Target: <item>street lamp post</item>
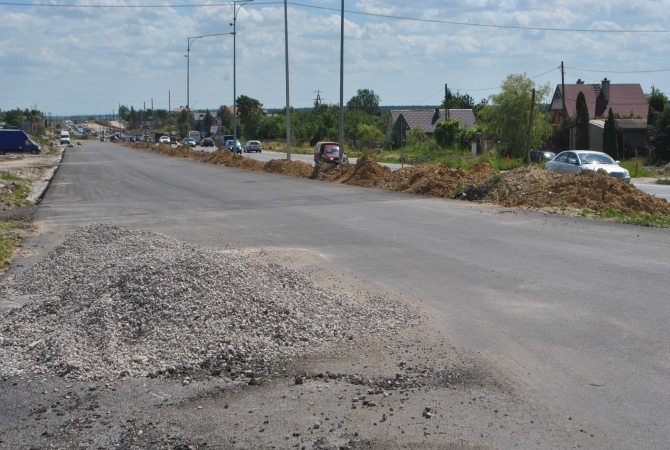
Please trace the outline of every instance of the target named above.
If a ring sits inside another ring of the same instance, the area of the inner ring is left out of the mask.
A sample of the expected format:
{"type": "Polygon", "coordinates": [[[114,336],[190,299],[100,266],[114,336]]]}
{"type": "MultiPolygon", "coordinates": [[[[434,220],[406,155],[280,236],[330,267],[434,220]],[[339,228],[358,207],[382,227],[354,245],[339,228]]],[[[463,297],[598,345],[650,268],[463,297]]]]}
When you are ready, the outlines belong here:
{"type": "Polygon", "coordinates": [[[254,0],[244,0],[246,1],[239,2],[233,1],[234,11],[234,15],[232,24],[233,28],[234,46],[234,90],[233,113],[233,125],[234,123],[233,136],[235,142],[237,138],[236,128],[237,120],[237,108],[236,103],[237,99],[236,94],[236,26],[237,14],[239,10],[242,6],[254,0]]]}
{"type": "Polygon", "coordinates": [[[218,33],[220,34],[200,35],[202,36],[187,37],[187,55],[185,55],[187,58],[187,106],[186,104],[187,112],[187,152],[190,151],[190,141],[188,140],[190,132],[190,67],[190,50],[192,43],[196,40],[201,38],[218,36],[234,34],[235,33],[218,33]]]}

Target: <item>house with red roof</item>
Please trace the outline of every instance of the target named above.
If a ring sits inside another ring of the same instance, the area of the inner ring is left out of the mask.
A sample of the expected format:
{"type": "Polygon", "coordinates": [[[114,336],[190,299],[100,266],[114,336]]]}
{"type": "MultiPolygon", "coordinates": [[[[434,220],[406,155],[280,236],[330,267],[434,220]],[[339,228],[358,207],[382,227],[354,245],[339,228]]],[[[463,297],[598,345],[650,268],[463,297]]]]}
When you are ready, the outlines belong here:
{"type": "Polygon", "coordinates": [[[549,111],[553,124],[560,124],[563,120],[563,99],[565,99],[565,111],[568,118],[574,118],[576,114],[576,102],[579,92],[583,92],[588,108],[590,119],[606,118],[610,107],[614,114],[622,118],[646,119],[648,114],[648,102],[640,84],[613,84],[606,78],[599,84],[587,84],[580,80],[575,84],[565,84],[565,95],[563,95],[562,84],[557,85],[549,111]]]}
{"type": "MultiPolygon", "coordinates": [[[[574,118],[576,114],[576,103],[579,93],[583,92],[588,108],[590,123],[591,150],[602,151],[602,137],[604,120],[599,120],[607,118],[610,107],[615,115],[620,118],[615,120],[619,138],[617,154],[621,155],[642,153],[646,147],[647,139],[646,125],[649,106],[645,95],[640,84],[612,84],[606,77],[600,84],[586,84],[581,80],[577,80],[576,84],[565,84],[565,96],[561,83],[556,87],[549,111],[552,124],[557,125],[563,123],[564,113],[564,99],[566,118],[574,118]]],[[[574,148],[575,136],[576,131],[574,126],[569,126],[570,143],[568,148],[574,148]]]]}

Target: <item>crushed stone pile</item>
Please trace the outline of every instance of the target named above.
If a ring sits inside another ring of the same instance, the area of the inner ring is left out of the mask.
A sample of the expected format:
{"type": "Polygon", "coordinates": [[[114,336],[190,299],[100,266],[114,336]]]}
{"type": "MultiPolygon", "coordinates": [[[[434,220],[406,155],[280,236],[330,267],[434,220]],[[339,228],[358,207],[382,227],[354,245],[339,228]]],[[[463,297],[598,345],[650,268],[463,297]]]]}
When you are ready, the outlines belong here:
{"type": "Polygon", "coordinates": [[[377,297],[358,302],[317,286],[296,271],[232,250],[218,252],[178,241],[167,236],[146,231],[131,231],[103,224],[92,224],[73,234],[36,264],[5,283],[1,295],[25,295],[31,301],[0,316],[0,375],[17,375],[25,373],[56,374],[68,379],[87,380],[112,380],[125,377],[166,376],[183,374],[226,377],[231,380],[254,378],[272,373],[292,358],[308,356],[337,344],[347,344],[371,333],[394,332],[410,323],[413,315],[403,306],[377,297]]]}

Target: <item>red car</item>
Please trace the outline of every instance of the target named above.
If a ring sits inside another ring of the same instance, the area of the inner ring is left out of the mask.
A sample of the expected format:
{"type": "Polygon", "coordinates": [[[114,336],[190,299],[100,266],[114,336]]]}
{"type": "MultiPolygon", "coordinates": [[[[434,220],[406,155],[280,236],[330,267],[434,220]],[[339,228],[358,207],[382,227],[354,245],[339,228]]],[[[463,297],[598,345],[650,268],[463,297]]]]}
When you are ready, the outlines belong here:
{"type": "Polygon", "coordinates": [[[214,141],[210,138],[203,138],[200,143],[200,146],[203,147],[214,147],[214,141]]]}
{"type": "MultiPolygon", "coordinates": [[[[314,154],[314,159],[315,163],[322,162],[339,164],[339,154],[340,150],[339,143],[335,142],[318,142],[315,147],[314,154]]],[[[344,163],[349,162],[347,157],[343,152],[342,157],[344,163]]]]}

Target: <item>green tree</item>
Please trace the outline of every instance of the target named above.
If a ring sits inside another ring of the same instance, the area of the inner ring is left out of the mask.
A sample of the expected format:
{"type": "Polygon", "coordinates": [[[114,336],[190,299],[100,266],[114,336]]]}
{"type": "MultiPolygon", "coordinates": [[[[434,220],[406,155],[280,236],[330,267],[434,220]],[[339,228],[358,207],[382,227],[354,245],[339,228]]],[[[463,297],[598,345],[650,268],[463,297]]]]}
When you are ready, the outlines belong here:
{"type": "Polygon", "coordinates": [[[416,126],[409,131],[406,136],[406,144],[409,146],[420,144],[428,141],[430,138],[425,132],[422,126],[416,126]]]}
{"type": "Polygon", "coordinates": [[[5,121],[8,128],[11,126],[21,127],[24,120],[24,115],[22,111],[18,108],[14,110],[10,110],[5,113],[5,121]]]}
{"type": "Polygon", "coordinates": [[[618,152],[617,138],[617,134],[613,111],[609,107],[608,117],[606,121],[604,126],[603,137],[603,151],[611,156],[616,159],[618,152]]]}
{"type": "Polygon", "coordinates": [[[319,141],[328,140],[337,141],[339,136],[339,105],[327,105],[321,104],[314,107],[310,112],[306,120],[304,132],[306,133],[305,140],[309,141],[311,145],[315,145],[319,141]]]}
{"type": "Polygon", "coordinates": [[[355,109],[357,110],[349,110],[344,113],[344,135],[345,139],[358,139],[359,125],[363,124],[367,125],[371,125],[378,128],[381,120],[381,116],[371,115],[364,111],[355,109]]]}
{"type": "Polygon", "coordinates": [[[202,127],[203,129],[207,134],[208,137],[210,135],[210,131],[213,123],[213,117],[209,110],[206,110],[205,115],[202,121],[202,127]]]}
{"type": "MultiPolygon", "coordinates": [[[[524,74],[510,74],[501,85],[501,93],[490,96],[491,104],[483,107],[479,113],[484,131],[492,134],[495,140],[500,141],[499,150],[501,155],[521,158],[526,155],[532,91],[535,85],[533,81],[524,74]]],[[[552,131],[547,114],[542,112],[539,106],[550,91],[549,83],[536,89],[535,102],[530,138],[530,148],[539,148],[543,146],[552,131]]]]}
{"type": "Polygon", "coordinates": [[[128,107],[124,105],[120,105],[119,107],[118,114],[119,119],[123,120],[127,120],[130,111],[128,107]]]}
{"type": "Polygon", "coordinates": [[[653,85],[651,87],[651,92],[646,96],[649,104],[649,108],[653,110],[658,113],[662,113],[665,109],[668,102],[668,97],[662,92],[653,85]]]}
{"type": "Polygon", "coordinates": [[[186,137],[189,128],[194,130],[193,124],[193,120],[192,116],[186,109],[182,109],[177,119],[178,131],[181,137],[186,137]],[[190,121],[190,127],[189,124],[189,119],[190,121]]]}
{"type": "Polygon", "coordinates": [[[382,142],[385,137],[384,135],[376,126],[367,124],[360,123],[358,126],[358,130],[356,136],[357,140],[367,143],[371,143],[382,142]]]}
{"type": "Polygon", "coordinates": [[[361,110],[371,115],[380,115],[381,113],[379,106],[381,100],[379,96],[375,94],[373,90],[369,89],[358,89],[356,95],[354,96],[348,101],[346,106],[348,111],[353,110],[361,110]]]}
{"type": "Polygon", "coordinates": [[[263,115],[262,104],[258,100],[242,95],[237,98],[238,115],[239,119],[243,124],[249,119],[253,117],[258,117],[263,115]]]}
{"type": "Polygon", "coordinates": [[[445,99],[440,107],[446,108],[448,103],[449,109],[474,109],[475,105],[474,100],[470,95],[466,94],[461,94],[458,90],[456,94],[452,94],[451,90],[447,88],[445,99]]]}
{"type": "Polygon", "coordinates": [[[229,107],[222,105],[218,111],[218,117],[220,117],[224,131],[228,132],[228,131],[232,130],[233,124],[233,115],[229,107]]]}
{"type": "Polygon", "coordinates": [[[576,135],[575,142],[576,149],[586,150],[590,149],[589,115],[588,108],[584,94],[580,91],[577,97],[576,104],[575,131],[576,135]]]}
{"type": "Polygon", "coordinates": [[[448,148],[453,147],[456,143],[459,129],[460,125],[460,122],[456,120],[449,120],[451,121],[438,122],[435,127],[434,137],[437,143],[443,148],[448,148]]]}
{"type": "Polygon", "coordinates": [[[658,113],[656,121],[649,127],[650,162],[656,164],[662,164],[670,162],[670,108],[666,108],[662,113],[658,113]]]}

